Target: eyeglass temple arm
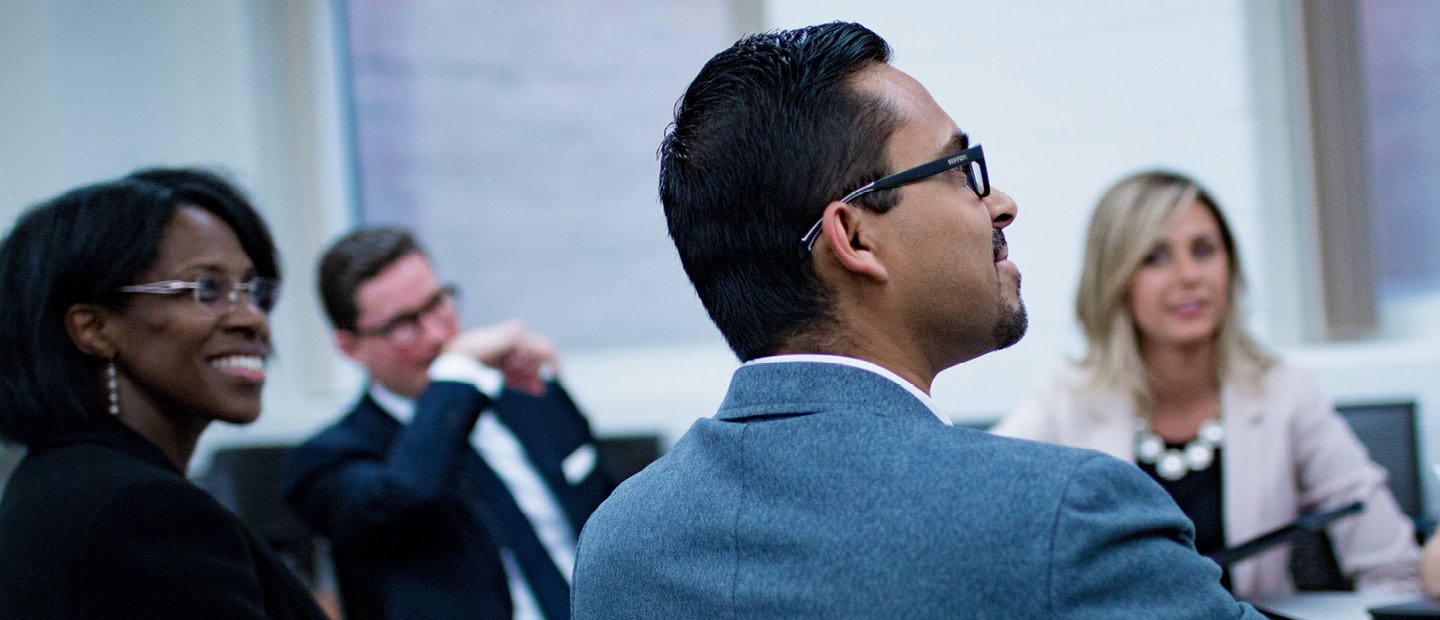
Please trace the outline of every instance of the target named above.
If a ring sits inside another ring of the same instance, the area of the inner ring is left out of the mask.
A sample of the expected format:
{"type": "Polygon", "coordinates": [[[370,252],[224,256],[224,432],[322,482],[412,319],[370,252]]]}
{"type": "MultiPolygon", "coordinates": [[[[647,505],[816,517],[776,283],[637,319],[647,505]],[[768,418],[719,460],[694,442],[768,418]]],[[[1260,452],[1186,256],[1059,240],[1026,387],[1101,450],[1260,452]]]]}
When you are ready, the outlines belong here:
{"type": "Polygon", "coordinates": [[[823,223],[823,216],[822,219],[818,220],[800,239],[806,251],[813,251],[814,244],[818,241],[818,237],[823,223]]]}
{"type": "Polygon", "coordinates": [[[195,282],[191,282],[178,280],[170,280],[137,285],[133,285],[121,287],[118,290],[122,292],[139,293],[157,293],[164,294],[177,293],[196,288],[198,286],[195,282]]]}
{"type": "MultiPolygon", "coordinates": [[[[839,202],[848,203],[863,195],[879,189],[884,189],[894,185],[889,185],[882,187],[878,184],[896,177],[887,177],[874,182],[868,183],[844,196],[839,202]]],[[[807,251],[811,251],[818,238],[823,222],[823,216],[801,237],[801,241],[807,251]]]]}
{"type": "Polygon", "coordinates": [[[947,170],[956,168],[971,163],[974,159],[961,154],[962,161],[955,161],[954,157],[941,159],[878,180],[872,183],[872,191],[888,189],[903,185],[938,174],[947,170]]]}
{"type": "MultiPolygon", "coordinates": [[[[818,238],[823,222],[823,215],[800,239],[806,250],[811,251],[818,238]]],[[[842,198],[841,202],[848,203],[860,196],[875,190],[876,186],[876,182],[871,182],[853,191],[842,198]]]]}

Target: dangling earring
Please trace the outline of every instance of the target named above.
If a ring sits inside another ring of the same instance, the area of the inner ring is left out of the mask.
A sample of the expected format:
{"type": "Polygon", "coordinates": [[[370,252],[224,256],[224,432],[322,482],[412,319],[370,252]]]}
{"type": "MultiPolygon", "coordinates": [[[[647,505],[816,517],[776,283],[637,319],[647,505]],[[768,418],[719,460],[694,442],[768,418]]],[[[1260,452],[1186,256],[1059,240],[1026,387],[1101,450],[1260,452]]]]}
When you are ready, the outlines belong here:
{"type": "Polygon", "coordinates": [[[119,416],[120,410],[118,396],[118,386],[117,373],[114,359],[112,356],[107,363],[107,377],[108,397],[109,401],[108,406],[108,413],[112,416],[119,416]]]}

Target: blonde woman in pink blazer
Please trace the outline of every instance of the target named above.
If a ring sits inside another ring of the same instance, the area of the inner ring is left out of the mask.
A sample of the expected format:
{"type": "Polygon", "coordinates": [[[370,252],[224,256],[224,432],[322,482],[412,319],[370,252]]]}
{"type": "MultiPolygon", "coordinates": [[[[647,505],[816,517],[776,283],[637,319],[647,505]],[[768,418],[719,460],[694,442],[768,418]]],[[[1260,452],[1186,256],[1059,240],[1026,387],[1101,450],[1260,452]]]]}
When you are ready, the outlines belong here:
{"type": "MultiPolygon", "coordinates": [[[[1282,526],[1304,513],[1340,507],[1357,500],[1365,502],[1363,513],[1341,519],[1328,528],[1341,569],[1361,590],[1417,591],[1422,571],[1431,582],[1440,549],[1426,552],[1428,566],[1422,569],[1412,521],[1401,513],[1376,464],[1307,374],[1276,361],[1244,331],[1238,310],[1243,277],[1231,231],[1212,196],[1190,178],[1166,171],[1148,171],[1122,179],[1103,196],[1091,220],[1076,307],[1089,347],[1083,360],[1062,363],[1042,381],[1038,389],[994,430],[998,434],[1095,449],[1138,465],[1165,489],[1196,525],[1196,549],[1206,554],[1282,526]]],[[[1239,598],[1286,593],[1295,590],[1289,571],[1289,547],[1283,545],[1229,567],[1224,582],[1239,598]]]]}

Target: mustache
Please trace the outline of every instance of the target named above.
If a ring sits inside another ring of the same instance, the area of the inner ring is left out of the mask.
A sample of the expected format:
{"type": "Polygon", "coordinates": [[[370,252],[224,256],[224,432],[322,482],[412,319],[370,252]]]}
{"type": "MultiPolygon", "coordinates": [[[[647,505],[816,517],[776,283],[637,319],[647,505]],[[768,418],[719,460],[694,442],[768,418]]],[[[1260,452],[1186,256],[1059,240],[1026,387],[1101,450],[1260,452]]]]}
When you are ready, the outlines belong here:
{"type": "Polygon", "coordinates": [[[998,262],[1001,258],[1002,254],[1008,247],[1003,231],[999,229],[995,229],[993,232],[993,260],[998,262]]]}

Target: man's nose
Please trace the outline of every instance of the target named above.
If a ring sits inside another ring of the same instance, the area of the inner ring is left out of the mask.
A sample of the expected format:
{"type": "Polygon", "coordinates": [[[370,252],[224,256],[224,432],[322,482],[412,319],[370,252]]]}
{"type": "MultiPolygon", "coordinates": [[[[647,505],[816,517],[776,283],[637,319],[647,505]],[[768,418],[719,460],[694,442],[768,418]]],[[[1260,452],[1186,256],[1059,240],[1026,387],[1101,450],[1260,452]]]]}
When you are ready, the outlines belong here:
{"type": "Polygon", "coordinates": [[[1003,191],[992,188],[990,193],[982,200],[989,210],[993,224],[996,229],[1003,229],[1013,222],[1017,215],[1018,207],[1012,198],[1003,191]]]}
{"type": "Polygon", "coordinates": [[[420,324],[424,338],[427,342],[443,341],[447,340],[453,335],[449,318],[437,312],[426,312],[420,316],[420,324]]]}

